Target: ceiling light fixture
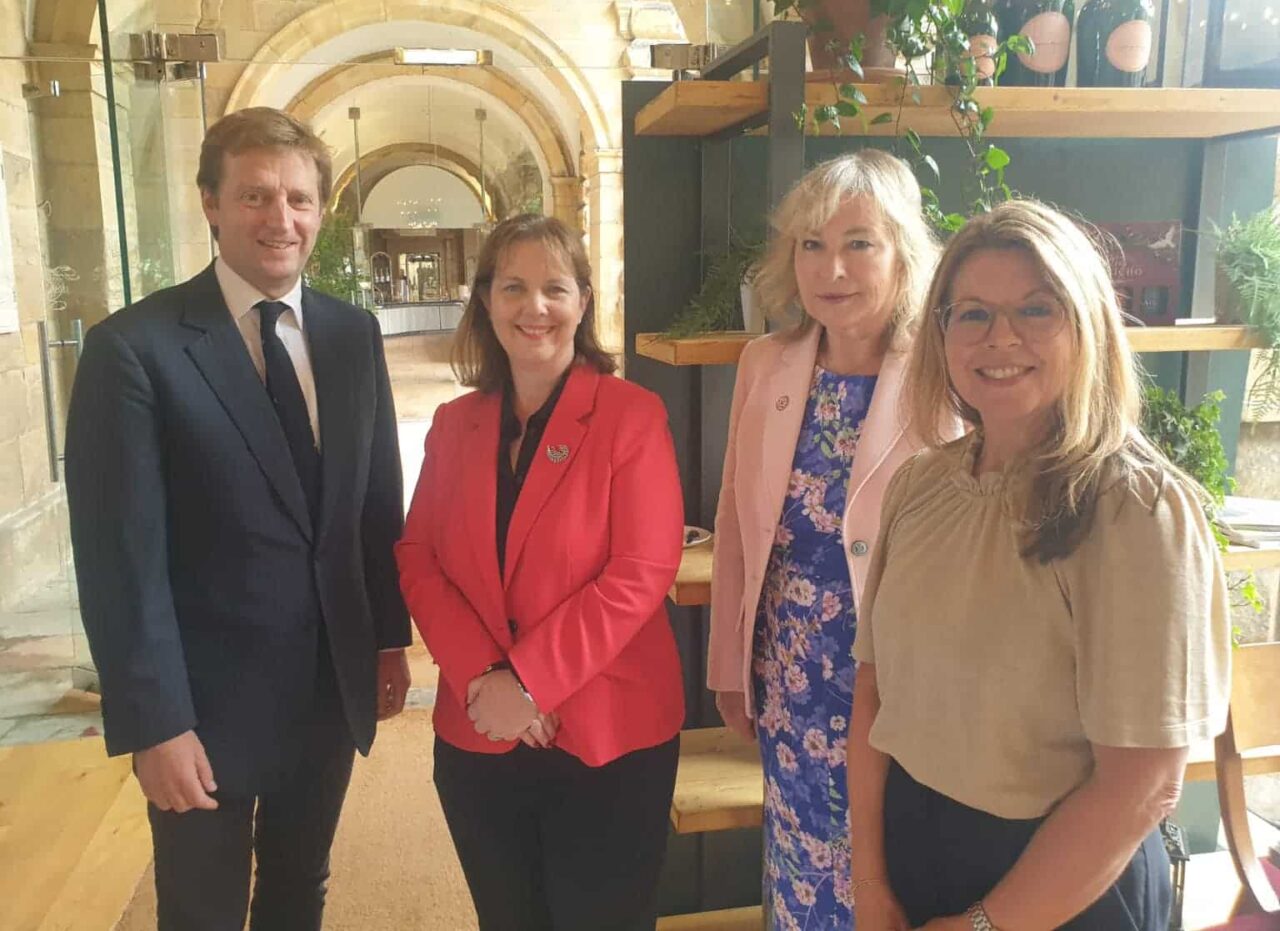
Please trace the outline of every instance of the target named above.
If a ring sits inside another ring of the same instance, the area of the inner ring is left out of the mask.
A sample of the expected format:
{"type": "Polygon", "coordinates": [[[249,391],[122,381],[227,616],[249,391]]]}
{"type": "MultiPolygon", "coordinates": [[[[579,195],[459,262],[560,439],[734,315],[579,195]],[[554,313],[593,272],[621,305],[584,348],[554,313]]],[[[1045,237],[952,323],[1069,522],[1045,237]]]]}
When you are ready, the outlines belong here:
{"type": "Polygon", "coordinates": [[[492,51],[485,49],[456,49],[395,47],[394,59],[397,64],[450,66],[489,65],[493,63],[492,51]]]}

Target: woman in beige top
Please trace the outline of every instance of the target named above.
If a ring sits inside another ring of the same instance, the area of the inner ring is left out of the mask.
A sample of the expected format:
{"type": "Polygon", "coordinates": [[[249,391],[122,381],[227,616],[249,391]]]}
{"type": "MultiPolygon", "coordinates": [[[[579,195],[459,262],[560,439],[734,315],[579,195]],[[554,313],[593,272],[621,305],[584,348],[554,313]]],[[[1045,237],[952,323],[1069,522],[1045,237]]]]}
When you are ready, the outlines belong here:
{"type": "Polygon", "coordinates": [[[970,436],[923,453],[900,468],[886,494],[881,530],[861,607],[854,654],[859,663],[848,746],[854,891],[858,929],[1079,929],[1156,931],[1168,926],[1169,866],[1156,826],[1177,802],[1189,743],[1211,739],[1225,724],[1229,671],[1227,596],[1218,552],[1195,483],[1174,468],[1139,432],[1139,382],[1105,264],[1081,230],[1047,206],[1010,202],[970,222],[944,251],[926,306],[939,309],[914,346],[905,394],[922,414],[948,406],[976,428],[970,436]]]}

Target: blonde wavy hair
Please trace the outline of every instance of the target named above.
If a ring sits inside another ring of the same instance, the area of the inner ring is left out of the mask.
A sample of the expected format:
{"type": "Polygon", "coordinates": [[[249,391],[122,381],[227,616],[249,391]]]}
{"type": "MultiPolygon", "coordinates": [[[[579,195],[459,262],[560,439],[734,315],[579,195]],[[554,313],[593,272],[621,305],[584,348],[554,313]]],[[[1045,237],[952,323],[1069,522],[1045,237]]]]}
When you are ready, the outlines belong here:
{"type": "Polygon", "coordinates": [[[1067,385],[1056,406],[1053,430],[1024,463],[1030,475],[1024,514],[1023,556],[1047,562],[1070,554],[1091,528],[1099,493],[1115,481],[1126,481],[1137,472],[1155,469],[1199,491],[1199,485],[1175,468],[1141,432],[1141,378],[1123,328],[1123,320],[1105,260],[1086,232],[1067,216],[1035,200],[1012,200],[972,219],[950,242],[941,256],[924,305],[931,319],[917,334],[909,363],[906,392],[914,422],[929,445],[943,445],[938,411],[949,410],[977,429],[982,427],[980,414],[958,395],[948,371],[940,308],[949,303],[952,283],[962,263],[976,252],[989,249],[1020,250],[1033,259],[1045,283],[1067,311],[1067,330],[1076,350],[1067,385]]]}
{"type": "Polygon", "coordinates": [[[867,148],[826,161],[811,169],[782,200],[769,219],[773,234],[755,275],[754,286],[772,320],[794,324],[793,335],[805,332],[814,323],[801,305],[794,269],[796,243],[824,225],[850,198],[865,194],[875,206],[895,248],[897,274],[890,334],[893,342],[904,345],[917,324],[922,301],[937,254],[937,242],[923,214],[920,187],[907,163],[886,152],[867,148]]]}

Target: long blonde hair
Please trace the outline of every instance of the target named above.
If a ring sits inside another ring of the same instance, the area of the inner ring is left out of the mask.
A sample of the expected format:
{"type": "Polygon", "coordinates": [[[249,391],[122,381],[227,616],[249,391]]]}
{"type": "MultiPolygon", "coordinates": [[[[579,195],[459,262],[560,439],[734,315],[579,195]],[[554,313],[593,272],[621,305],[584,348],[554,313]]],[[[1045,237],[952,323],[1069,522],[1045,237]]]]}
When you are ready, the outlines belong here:
{"type": "Polygon", "coordinates": [[[754,281],[755,289],[774,320],[796,324],[794,331],[797,335],[813,324],[801,305],[793,266],[796,243],[821,227],[851,198],[863,194],[873,203],[893,243],[896,257],[896,290],[891,321],[892,337],[902,342],[914,330],[937,252],[937,242],[923,215],[920,187],[907,164],[889,153],[875,149],[863,149],[821,163],[809,171],[783,199],[769,218],[773,233],[754,281]]]}
{"type": "Polygon", "coordinates": [[[1034,200],[1013,200],[970,220],[942,252],[925,304],[931,319],[916,336],[909,364],[907,391],[914,422],[930,445],[943,444],[937,412],[947,409],[980,430],[981,415],[958,395],[948,371],[940,309],[949,302],[951,285],[962,263],[978,250],[1021,250],[1035,262],[1045,282],[1066,310],[1075,356],[1063,395],[1057,402],[1052,431],[1025,463],[1032,476],[1025,503],[1026,530],[1022,555],[1045,562],[1070,554],[1091,527],[1099,493],[1111,480],[1125,480],[1139,470],[1153,467],[1198,489],[1196,483],[1176,469],[1141,432],[1140,372],[1123,329],[1123,321],[1106,262],[1080,226],[1058,211],[1034,200]]]}

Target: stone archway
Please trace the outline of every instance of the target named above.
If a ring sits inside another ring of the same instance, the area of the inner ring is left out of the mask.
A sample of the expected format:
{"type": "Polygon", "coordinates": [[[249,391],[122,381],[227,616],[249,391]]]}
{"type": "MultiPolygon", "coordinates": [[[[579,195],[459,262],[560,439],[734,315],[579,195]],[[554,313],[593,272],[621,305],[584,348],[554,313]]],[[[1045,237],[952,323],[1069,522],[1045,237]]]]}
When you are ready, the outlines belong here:
{"type": "MultiPolygon", "coordinates": [[[[621,354],[623,348],[621,127],[614,107],[606,109],[594,86],[571,56],[525,16],[481,0],[438,0],[427,6],[404,0],[371,3],[366,0],[341,0],[303,13],[271,36],[258,50],[231,89],[224,109],[228,111],[258,104],[284,107],[314,78],[314,66],[308,74],[294,71],[294,62],[325,61],[325,47],[358,35],[365,47],[353,47],[340,57],[343,64],[397,44],[409,44],[428,27],[447,31],[450,36],[471,35],[471,43],[493,48],[495,67],[502,71],[504,60],[524,63],[510,71],[526,78],[520,83],[552,113],[572,112],[571,121],[559,120],[566,140],[580,139],[576,170],[564,177],[551,179],[557,197],[576,201],[575,210],[585,210],[585,221],[572,224],[583,228],[595,276],[601,341],[609,350],[621,354]],[[386,29],[385,37],[367,30],[386,29]]],[[[618,80],[627,75],[620,66],[618,80]]]]}
{"type": "MultiPolygon", "coordinates": [[[[307,54],[348,35],[379,26],[404,37],[330,58],[335,64],[358,60],[359,56],[397,44],[419,44],[425,30],[479,38],[469,44],[493,48],[497,69],[520,77],[511,79],[545,110],[562,138],[562,153],[571,170],[550,178],[558,214],[584,231],[595,274],[602,343],[615,352],[622,352],[622,237],[621,128],[615,82],[634,73],[627,63],[628,23],[635,25],[630,1],[597,18],[616,17],[613,28],[618,30],[618,57],[591,39],[589,47],[605,49],[610,63],[591,71],[577,65],[581,52],[569,51],[586,36],[566,39],[564,46],[525,14],[482,0],[433,0],[429,5],[410,0],[334,0],[301,13],[271,34],[257,32],[250,22],[231,22],[230,6],[219,0],[201,0],[178,10],[166,2],[163,21],[178,27],[187,23],[199,30],[226,30],[237,60],[250,62],[236,76],[236,64],[219,70],[225,79],[208,83],[209,118],[254,104],[286,107],[318,72],[313,63],[326,58],[307,54]],[[520,60],[522,68],[502,70],[502,58],[520,60]]],[[[37,0],[33,38],[44,43],[69,42],[85,50],[95,11],[95,0],[37,0]]],[[[569,13],[557,12],[552,16],[575,20],[569,13]]]]}
{"type": "MultiPolygon", "coordinates": [[[[379,181],[400,168],[421,165],[439,168],[458,178],[481,200],[480,168],[477,164],[456,151],[427,143],[396,143],[362,154],[360,161],[363,196],[366,200],[379,181]]],[[[330,207],[355,198],[350,186],[354,183],[355,167],[354,163],[345,168],[335,179],[330,207]]],[[[509,211],[509,205],[495,178],[487,176],[484,188],[493,201],[492,211],[500,216],[509,211]]]]}
{"type": "MultiPolygon", "coordinates": [[[[405,68],[388,62],[386,53],[374,56],[378,59],[334,67],[302,88],[286,106],[290,113],[311,123],[318,131],[333,130],[335,112],[344,114],[346,106],[383,95],[399,100],[412,99],[419,91],[453,94],[452,89],[462,91],[498,118],[497,124],[518,131],[538,167],[542,183],[542,209],[581,230],[582,189],[570,149],[558,123],[537,98],[521,88],[512,78],[494,69],[405,68]]],[[[390,136],[383,135],[369,140],[376,146],[411,145],[424,139],[407,122],[390,136]]],[[[349,168],[349,160],[354,154],[340,137],[335,146],[336,167],[342,172],[349,168]]],[[[455,151],[474,163],[478,156],[474,150],[468,154],[455,147],[455,151]]],[[[491,174],[486,170],[486,188],[491,174]]],[[[365,139],[364,122],[360,134],[365,139]]]]}
{"type": "Polygon", "coordinates": [[[280,106],[285,102],[273,102],[271,88],[290,85],[284,78],[295,62],[308,60],[308,55],[327,43],[368,26],[404,24],[429,24],[465,30],[499,45],[495,51],[529,62],[564,105],[572,108],[580,118],[584,148],[615,148],[620,141],[620,133],[608,124],[606,113],[586,77],[570,56],[524,16],[482,0],[439,0],[426,6],[405,0],[389,0],[384,4],[362,3],[352,0],[312,8],[275,33],[259,48],[233,88],[226,104],[227,112],[262,103],[280,106]]]}
{"type": "MultiPolygon", "coordinates": [[[[575,158],[572,149],[543,103],[506,74],[494,68],[466,68],[420,67],[413,72],[416,76],[451,82],[472,87],[504,104],[522,120],[537,141],[552,177],[568,177],[575,174],[575,158]]],[[[292,115],[308,121],[340,95],[393,78],[404,77],[406,69],[390,62],[386,54],[373,60],[334,67],[304,87],[285,107],[292,115]]]]}

